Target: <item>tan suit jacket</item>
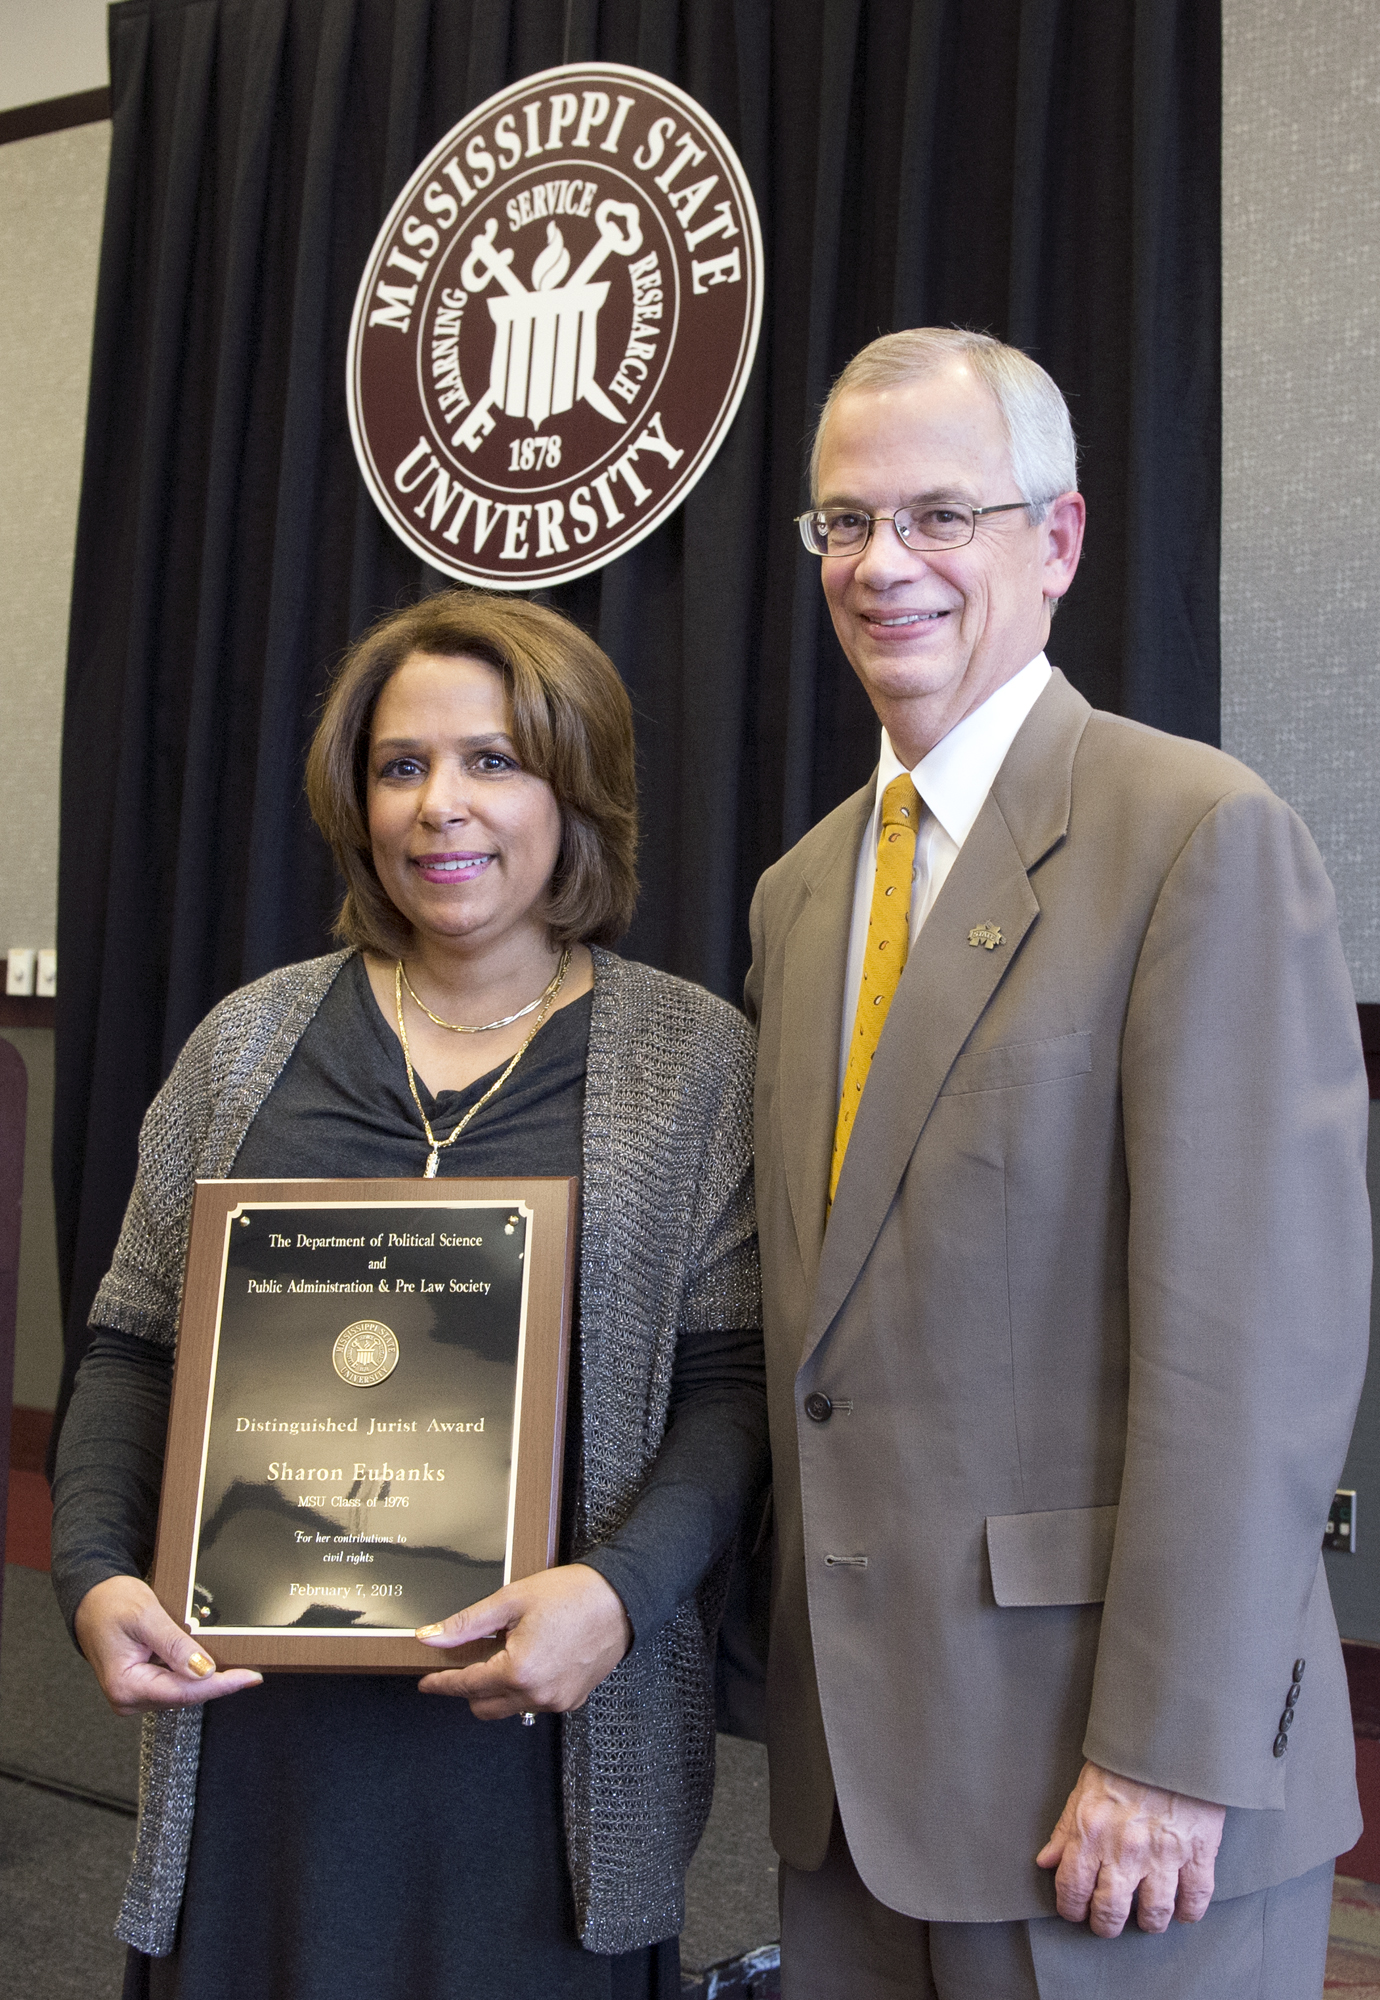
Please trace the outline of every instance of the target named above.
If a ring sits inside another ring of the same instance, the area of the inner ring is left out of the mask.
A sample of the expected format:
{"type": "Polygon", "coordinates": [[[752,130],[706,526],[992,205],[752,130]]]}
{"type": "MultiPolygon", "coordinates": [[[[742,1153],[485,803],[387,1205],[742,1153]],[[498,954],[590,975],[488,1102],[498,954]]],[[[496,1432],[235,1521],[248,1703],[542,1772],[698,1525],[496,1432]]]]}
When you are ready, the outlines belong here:
{"type": "Polygon", "coordinates": [[[1352,1844],[1359,1831],[1346,1681],[1319,1546],[1365,1371],[1370,1264],[1365,1075],[1331,887],[1302,822],[1254,776],[1224,754],[1092,710],[1057,672],[1022,727],[909,959],[870,1074],[826,1232],[848,925],[870,787],[833,812],[763,878],[754,901],[748,1011],[758,1024],[757,1181],[778,1530],[768,1691],[773,1840],[796,1868],[821,1864],[836,1795],[853,1857],[871,1891],[898,1911],[937,1920],[1002,1920],[1051,1912],[1052,1880],[1033,1865],[1086,1756],[1124,1775],[1229,1805],[1216,1893],[1228,1897],[1301,1873],[1352,1844]],[[1296,1658],[1308,1662],[1285,1755],[1273,1754],[1296,1658]],[[989,951],[969,933],[990,923],[1002,937],[989,951]]]}

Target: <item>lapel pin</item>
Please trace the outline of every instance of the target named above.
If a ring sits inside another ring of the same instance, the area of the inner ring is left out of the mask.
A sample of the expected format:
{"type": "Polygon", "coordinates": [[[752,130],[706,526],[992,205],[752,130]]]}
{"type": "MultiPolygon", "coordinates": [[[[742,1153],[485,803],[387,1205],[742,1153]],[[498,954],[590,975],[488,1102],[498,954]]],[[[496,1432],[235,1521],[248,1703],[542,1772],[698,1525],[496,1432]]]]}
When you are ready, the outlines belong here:
{"type": "Polygon", "coordinates": [[[1003,935],[999,927],[989,921],[974,927],[968,934],[968,943],[970,947],[981,948],[991,951],[1005,942],[1003,935]]]}

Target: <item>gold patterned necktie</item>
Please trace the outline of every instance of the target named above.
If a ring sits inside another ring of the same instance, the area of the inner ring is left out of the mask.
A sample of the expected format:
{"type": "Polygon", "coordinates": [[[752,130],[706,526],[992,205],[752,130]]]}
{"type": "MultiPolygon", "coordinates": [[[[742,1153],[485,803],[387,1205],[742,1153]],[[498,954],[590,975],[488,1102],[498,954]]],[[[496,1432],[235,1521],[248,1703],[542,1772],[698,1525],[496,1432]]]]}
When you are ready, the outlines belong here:
{"type": "Polygon", "coordinates": [[[903,773],[888,784],[883,795],[876,869],[858,1002],[836,1125],[829,1186],[829,1200],[832,1204],[850,1137],[872,1061],[907,958],[912,878],[921,801],[910,775],[903,773]]]}

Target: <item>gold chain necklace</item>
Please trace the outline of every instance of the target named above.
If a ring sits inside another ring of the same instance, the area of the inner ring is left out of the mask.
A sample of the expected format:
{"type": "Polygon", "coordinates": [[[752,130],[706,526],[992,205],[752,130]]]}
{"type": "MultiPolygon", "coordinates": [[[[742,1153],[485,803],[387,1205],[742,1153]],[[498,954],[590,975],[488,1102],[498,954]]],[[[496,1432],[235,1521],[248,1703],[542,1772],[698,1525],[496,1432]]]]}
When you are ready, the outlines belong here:
{"type": "Polygon", "coordinates": [[[420,998],[407,975],[403,960],[398,960],[398,967],[408,993],[420,1011],[437,1025],[459,1034],[474,1034],[506,1027],[534,1012],[554,997],[564,976],[570,955],[567,950],[553,975],[541,995],[509,1016],[476,1026],[449,1022],[431,1011],[420,998]]]}
{"type": "Polygon", "coordinates": [[[437,1140],[422,1105],[417,1088],[405,1023],[402,1000],[403,968],[399,959],[395,972],[395,1005],[399,1037],[403,1050],[409,1086],[423,1125],[430,1151],[424,1173],[427,1178],[436,1178],[442,1150],[454,1143],[475,1116],[497,1093],[508,1079],[544,1023],[566,975],[571,955],[568,947],[563,953],[556,975],[539,1003],[541,1010],[533,1027],[496,1081],[461,1118],[452,1132],[443,1140],[437,1140]]]}

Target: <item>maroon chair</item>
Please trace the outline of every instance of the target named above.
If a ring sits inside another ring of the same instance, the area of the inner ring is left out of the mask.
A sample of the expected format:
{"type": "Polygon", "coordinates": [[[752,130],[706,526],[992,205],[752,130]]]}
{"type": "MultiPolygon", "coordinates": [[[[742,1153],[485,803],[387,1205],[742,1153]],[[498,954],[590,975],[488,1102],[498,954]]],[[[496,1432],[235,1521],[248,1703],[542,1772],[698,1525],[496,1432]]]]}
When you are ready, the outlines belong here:
{"type": "Polygon", "coordinates": [[[7,1520],[13,1390],[27,1094],[27,1073],[22,1059],[13,1044],[0,1037],[0,1547],[3,1547],[7,1520]]]}

